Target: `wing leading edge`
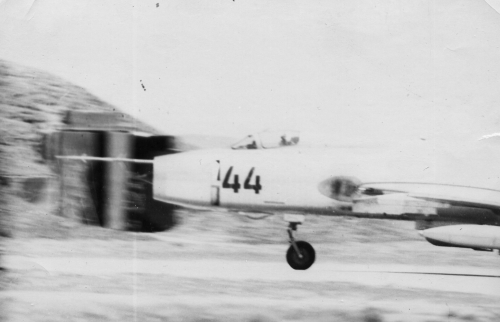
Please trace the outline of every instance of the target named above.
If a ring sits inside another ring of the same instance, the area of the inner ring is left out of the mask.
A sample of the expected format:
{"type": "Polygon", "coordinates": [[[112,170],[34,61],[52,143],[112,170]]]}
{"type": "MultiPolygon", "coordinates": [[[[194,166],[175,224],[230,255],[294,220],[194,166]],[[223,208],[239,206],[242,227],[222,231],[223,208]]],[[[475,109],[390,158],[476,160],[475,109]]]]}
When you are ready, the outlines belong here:
{"type": "Polygon", "coordinates": [[[389,214],[395,214],[404,212],[409,213],[419,213],[431,215],[436,214],[438,209],[454,207],[469,207],[487,209],[492,211],[497,215],[500,211],[500,191],[496,190],[464,186],[428,183],[363,183],[358,188],[363,192],[361,196],[353,200],[355,211],[365,212],[385,212],[389,214]]]}

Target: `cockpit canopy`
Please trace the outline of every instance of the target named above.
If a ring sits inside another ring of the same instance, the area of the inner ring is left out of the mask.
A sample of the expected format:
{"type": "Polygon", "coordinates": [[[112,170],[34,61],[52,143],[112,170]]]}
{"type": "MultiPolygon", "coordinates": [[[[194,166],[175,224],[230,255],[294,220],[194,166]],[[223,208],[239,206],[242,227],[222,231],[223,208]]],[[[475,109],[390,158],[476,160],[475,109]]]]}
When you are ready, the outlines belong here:
{"type": "Polygon", "coordinates": [[[297,145],[299,141],[299,131],[265,131],[256,134],[250,135],[246,137],[232,146],[231,148],[236,150],[249,149],[271,149],[297,145]]]}

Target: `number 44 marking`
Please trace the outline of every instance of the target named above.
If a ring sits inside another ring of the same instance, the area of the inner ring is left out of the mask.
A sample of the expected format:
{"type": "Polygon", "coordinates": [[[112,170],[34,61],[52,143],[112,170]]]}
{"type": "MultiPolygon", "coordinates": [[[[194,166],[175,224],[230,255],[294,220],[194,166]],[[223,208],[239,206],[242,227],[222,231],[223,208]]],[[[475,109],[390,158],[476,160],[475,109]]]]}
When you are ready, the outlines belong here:
{"type": "MultiPolygon", "coordinates": [[[[263,189],[260,183],[260,175],[255,176],[255,184],[250,183],[252,179],[255,169],[256,168],[252,167],[249,172],[244,182],[243,188],[249,190],[254,190],[256,194],[259,194],[259,191],[263,189]]],[[[239,193],[238,192],[242,185],[239,183],[239,175],[235,174],[233,177],[233,183],[229,183],[230,178],[233,170],[233,165],[228,170],[225,176],[222,186],[224,188],[232,188],[235,193],[239,193]]]]}

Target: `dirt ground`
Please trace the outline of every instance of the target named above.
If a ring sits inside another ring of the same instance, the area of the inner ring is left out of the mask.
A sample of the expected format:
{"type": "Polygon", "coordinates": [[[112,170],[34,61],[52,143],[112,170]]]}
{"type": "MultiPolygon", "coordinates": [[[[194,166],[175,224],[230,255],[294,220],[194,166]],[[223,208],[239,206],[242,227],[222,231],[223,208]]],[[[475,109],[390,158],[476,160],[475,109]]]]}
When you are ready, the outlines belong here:
{"type": "Polygon", "coordinates": [[[152,234],[110,231],[96,227],[74,226],[76,232],[65,238],[36,237],[8,238],[4,243],[1,302],[4,320],[12,321],[260,321],[500,321],[500,258],[497,254],[433,246],[421,239],[413,228],[413,223],[354,219],[308,217],[297,236],[314,244],[317,252],[317,261],[308,271],[293,271],[286,263],[285,254],[287,247],[286,224],[277,216],[256,220],[226,213],[180,211],[178,215],[182,224],[170,231],[152,234]]]}

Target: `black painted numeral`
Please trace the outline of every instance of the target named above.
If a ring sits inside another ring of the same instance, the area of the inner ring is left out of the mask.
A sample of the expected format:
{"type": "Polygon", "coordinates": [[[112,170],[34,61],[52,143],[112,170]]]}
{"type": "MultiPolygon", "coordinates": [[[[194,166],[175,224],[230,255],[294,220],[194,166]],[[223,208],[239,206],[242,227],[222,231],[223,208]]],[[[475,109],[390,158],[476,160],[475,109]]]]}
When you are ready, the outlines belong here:
{"type": "Polygon", "coordinates": [[[261,176],[257,175],[255,180],[255,184],[250,184],[255,168],[253,167],[252,167],[244,183],[244,189],[253,189],[257,195],[262,188],[261,184],[260,183],[260,177],[261,176]]]}
{"type": "Polygon", "coordinates": [[[232,173],[233,167],[231,166],[228,170],[225,176],[222,186],[224,188],[232,188],[235,193],[239,193],[238,192],[241,187],[240,183],[239,182],[239,176],[235,174],[234,176],[233,183],[229,183],[230,178],[232,173]]]}

